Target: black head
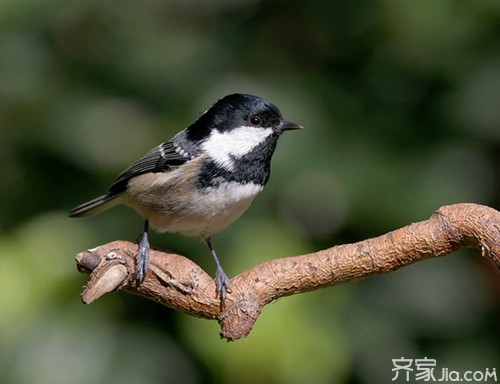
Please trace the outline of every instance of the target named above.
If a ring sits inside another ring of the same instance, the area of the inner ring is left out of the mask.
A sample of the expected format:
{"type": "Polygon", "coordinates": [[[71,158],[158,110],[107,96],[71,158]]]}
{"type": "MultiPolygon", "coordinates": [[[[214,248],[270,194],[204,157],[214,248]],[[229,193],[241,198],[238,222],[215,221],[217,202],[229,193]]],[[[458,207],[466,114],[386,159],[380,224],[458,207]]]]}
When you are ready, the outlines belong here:
{"type": "Polygon", "coordinates": [[[243,126],[257,128],[273,128],[277,136],[286,130],[303,128],[300,125],[283,120],[279,109],[274,105],[268,101],[260,97],[252,95],[235,93],[226,96],[218,101],[204,113],[200,116],[198,120],[186,129],[187,139],[194,141],[199,141],[209,136],[211,131],[215,129],[221,132],[227,132],[243,126]]]}

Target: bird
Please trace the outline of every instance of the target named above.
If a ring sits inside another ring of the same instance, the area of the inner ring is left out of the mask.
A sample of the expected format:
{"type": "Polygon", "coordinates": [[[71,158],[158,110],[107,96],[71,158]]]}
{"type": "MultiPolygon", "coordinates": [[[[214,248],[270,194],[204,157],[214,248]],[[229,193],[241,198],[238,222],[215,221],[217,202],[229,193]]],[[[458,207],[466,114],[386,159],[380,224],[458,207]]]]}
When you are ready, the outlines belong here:
{"type": "Polygon", "coordinates": [[[220,99],[198,117],[196,121],[170,139],[153,148],[123,171],[111,185],[106,193],[76,207],[69,212],[69,217],[76,218],[93,216],[120,204],[130,206],[144,218],[144,230],[138,240],[138,250],[136,256],[135,276],[137,284],[142,283],[148,268],[150,247],[148,233],[150,227],[160,233],[178,233],[188,236],[199,236],[208,247],[215,263],[215,295],[223,302],[230,291],[229,280],[220,263],[212,243],[212,237],[240,217],[248,208],[269,180],[271,158],[275,150],[278,139],[283,132],[304,128],[299,124],[283,119],[279,109],[264,98],[248,94],[234,93],[220,99]]]}

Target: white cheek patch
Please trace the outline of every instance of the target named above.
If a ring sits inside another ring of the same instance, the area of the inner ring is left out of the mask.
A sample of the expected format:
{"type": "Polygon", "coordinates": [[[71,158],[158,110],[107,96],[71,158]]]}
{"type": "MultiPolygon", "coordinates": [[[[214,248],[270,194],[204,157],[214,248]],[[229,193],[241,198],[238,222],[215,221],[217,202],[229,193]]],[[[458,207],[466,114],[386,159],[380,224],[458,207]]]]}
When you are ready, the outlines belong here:
{"type": "Polygon", "coordinates": [[[234,170],[234,159],[240,158],[250,152],[254,148],[266,140],[273,132],[273,128],[259,128],[243,126],[234,129],[228,132],[220,132],[216,130],[212,131],[208,139],[202,145],[203,150],[219,165],[229,170],[234,170]]]}

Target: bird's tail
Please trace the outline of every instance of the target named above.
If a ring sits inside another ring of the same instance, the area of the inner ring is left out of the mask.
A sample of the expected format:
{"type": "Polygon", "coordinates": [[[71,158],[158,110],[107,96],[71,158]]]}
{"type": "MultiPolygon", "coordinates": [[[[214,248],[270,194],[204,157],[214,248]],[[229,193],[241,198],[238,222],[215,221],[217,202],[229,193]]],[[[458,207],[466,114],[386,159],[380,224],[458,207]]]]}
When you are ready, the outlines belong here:
{"type": "Polygon", "coordinates": [[[110,193],[105,195],[100,196],[76,207],[69,212],[69,217],[74,218],[86,217],[95,215],[111,208],[119,204],[121,199],[118,199],[122,194],[110,193]]]}

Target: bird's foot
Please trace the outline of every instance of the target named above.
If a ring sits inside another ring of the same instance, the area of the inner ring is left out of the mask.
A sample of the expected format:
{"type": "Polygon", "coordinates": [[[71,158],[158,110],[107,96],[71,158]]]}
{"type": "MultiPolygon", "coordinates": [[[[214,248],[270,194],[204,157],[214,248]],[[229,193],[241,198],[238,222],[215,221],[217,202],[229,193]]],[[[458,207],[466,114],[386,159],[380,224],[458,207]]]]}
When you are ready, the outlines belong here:
{"type": "Polygon", "coordinates": [[[214,281],[215,279],[216,289],[216,296],[221,298],[221,303],[222,303],[226,300],[227,294],[231,292],[231,290],[229,284],[229,280],[223,269],[219,266],[216,269],[215,276],[214,281]]]}
{"type": "Polygon", "coordinates": [[[138,284],[142,283],[148,268],[149,256],[150,244],[149,246],[148,236],[147,232],[144,232],[139,243],[138,249],[136,257],[136,280],[138,284]]]}

